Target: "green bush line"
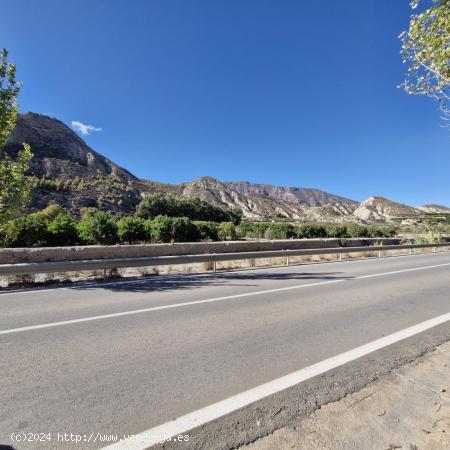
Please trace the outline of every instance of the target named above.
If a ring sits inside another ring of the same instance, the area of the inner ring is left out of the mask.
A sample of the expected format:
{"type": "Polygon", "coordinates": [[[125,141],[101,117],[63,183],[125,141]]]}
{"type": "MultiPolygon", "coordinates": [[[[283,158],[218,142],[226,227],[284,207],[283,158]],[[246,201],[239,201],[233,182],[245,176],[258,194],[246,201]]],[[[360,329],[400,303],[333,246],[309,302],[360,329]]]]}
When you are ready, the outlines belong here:
{"type": "Polygon", "coordinates": [[[343,238],[391,237],[396,235],[397,229],[393,227],[350,224],[345,225],[308,223],[297,225],[276,222],[254,223],[241,222],[238,226],[232,221],[218,221],[192,220],[187,217],[170,217],[166,215],[158,215],[151,219],[145,219],[137,216],[117,217],[108,212],[99,211],[94,209],[85,209],[82,220],[77,220],[59,205],[51,205],[42,211],[17,218],[8,222],[0,234],[1,245],[7,247],[26,247],[79,245],[109,245],[120,244],[211,241],[218,241],[244,239],[263,239],[343,238]]]}

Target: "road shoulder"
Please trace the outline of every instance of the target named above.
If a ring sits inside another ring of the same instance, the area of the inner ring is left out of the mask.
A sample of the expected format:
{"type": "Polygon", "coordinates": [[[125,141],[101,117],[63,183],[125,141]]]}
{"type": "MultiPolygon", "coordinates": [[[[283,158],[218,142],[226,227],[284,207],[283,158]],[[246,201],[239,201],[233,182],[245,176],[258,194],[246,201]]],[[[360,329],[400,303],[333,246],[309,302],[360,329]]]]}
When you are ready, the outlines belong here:
{"type": "Polygon", "coordinates": [[[412,362],[394,370],[387,376],[359,391],[349,395],[338,401],[323,406],[305,419],[276,431],[252,444],[240,447],[243,450],[299,449],[303,450],[346,449],[406,449],[410,450],[424,448],[431,450],[450,448],[450,342],[446,342],[432,351],[412,362]]]}

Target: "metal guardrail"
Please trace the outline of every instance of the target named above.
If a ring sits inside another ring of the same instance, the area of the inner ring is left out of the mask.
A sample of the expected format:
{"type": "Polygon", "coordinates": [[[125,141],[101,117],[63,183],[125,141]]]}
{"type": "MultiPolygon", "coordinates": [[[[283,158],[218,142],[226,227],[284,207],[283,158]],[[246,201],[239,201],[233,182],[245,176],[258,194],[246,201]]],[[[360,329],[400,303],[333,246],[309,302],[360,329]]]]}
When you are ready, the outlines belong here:
{"type": "Polygon", "coordinates": [[[0,276],[11,275],[27,275],[49,273],[80,271],[84,270],[109,269],[155,266],[209,262],[213,264],[213,270],[216,271],[216,262],[223,261],[285,257],[287,266],[289,262],[289,257],[294,256],[322,255],[327,254],[339,254],[342,261],[342,254],[366,252],[377,252],[380,258],[383,251],[409,249],[411,254],[413,249],[426,248],[433,248],[433,252],[439,247],[450,247],[450,242],[446,243],[426,244],[409,244],[351,247],[320,248],[312,249],[284,250],[208,254],[165,256],[126,258],[116,258],[93,260],[49,262],[6,264],[0,265],[0,276]]]}

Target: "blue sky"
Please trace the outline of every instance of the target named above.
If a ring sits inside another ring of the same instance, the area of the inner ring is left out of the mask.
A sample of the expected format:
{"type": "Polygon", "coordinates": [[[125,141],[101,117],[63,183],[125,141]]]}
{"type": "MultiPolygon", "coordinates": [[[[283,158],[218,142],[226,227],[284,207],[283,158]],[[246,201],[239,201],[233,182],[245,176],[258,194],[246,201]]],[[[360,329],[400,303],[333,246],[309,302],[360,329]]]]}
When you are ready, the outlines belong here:
{"type": "Polygon", "coordinates": [[[181,182],[208,175],[224,180],[239,180],[305,187],[314,187],[359,200],[376,194],[415,205],[434,202],[450,205],[450,132],[441,128],[436,104],[430,99],[407,95],[397,88],[406,69],[400,59],[398,34],[407,27],[411,11],[406,0],[349,0],[343,1],[253,0],[104,0],[71,2],[58,0],[22,0],[2,3],[2,25],[0,29],[0,47],[6,47],[18,67],[18,77],[24,82],[20,109],[48,114],[70,125],[73,120],[101,129],[83,137],[90,146],[140,177],[166,182],[181,182]]]}

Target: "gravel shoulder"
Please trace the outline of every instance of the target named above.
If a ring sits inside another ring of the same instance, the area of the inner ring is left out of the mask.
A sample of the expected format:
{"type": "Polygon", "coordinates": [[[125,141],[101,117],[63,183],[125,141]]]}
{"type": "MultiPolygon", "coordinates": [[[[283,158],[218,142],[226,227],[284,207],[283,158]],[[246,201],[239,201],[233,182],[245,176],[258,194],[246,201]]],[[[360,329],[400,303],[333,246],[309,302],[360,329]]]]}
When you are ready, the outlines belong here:
{"type": "Polygon", "coordinates": [[[240,447],[241,450],[270,450],[274,449],[329,450],[361,450],[401,449],[416,450],[422,449],[433,450],[450,449],[450,340],[411,363],[394,370],[387,376],[359,391],[347,396],[340,400],[323,406],[307,418],[275,432],[248,445],[240,447]]]}

